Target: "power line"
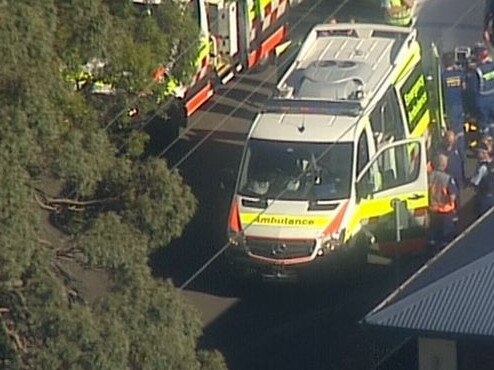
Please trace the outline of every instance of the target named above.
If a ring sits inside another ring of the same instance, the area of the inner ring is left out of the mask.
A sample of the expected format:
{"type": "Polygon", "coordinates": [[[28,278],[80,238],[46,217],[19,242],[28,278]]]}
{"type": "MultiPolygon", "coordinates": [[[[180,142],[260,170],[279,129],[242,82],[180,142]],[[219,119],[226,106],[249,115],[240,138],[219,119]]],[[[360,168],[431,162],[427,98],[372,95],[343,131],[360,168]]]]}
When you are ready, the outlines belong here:
{"type": "MultiPolygon", "coordinates": [[[[235,108],[193,147],[190,151],[183,155],[181,159],[171,168],[175,169],[180,165],[188,158],[210,137],[238,110],[243,103],[246,103],[249,98],[261,88],[257,87],[248,96],[241,101],[239,105],[235,108]]],[[[194,280],[216,259],[232,244],[228,242],[222,246],[220,250],[216,253],[207,261],[180,286],[179,289],[184,289],[194,280]]],[[[328,154],[331,149],[348,131],[354,127],[354,125],[352,125],[333,143],[316,159],[316,163],[323,157],[328,154]]],[[[260,216],[265,213],[274,202],[269,205],[264,210],[259,212],[255,218],[244,228],[244,231],[248,229],[253,223],[257,221],[260,216]]],[[[350,1],[346,0],[338,6],[328,17],[333,17],[350,1]]],[[[298,24],[312,12],[322,1],[320,0],[313,6],[309,10],[296,24],[298,24]]],[[[273,200],[278,200],[286,191],[286,189],[277,195],[273,200]]],[[[457,22],[447,29],[449,30],[454,29],[459,24],[457,22]]],[[[297,179],[299,179],[307,173],[307,171],[303,171],[297,179]]],[[[271,73],[267,77],[273,77],[275,73],[271,73]]],[[[160,156],[168,149],[166,148],[160,155],[160,156]]],[[[472,7],[469,12],[474,8],[472,7]]]]}
{"type": "MultiPolygon", "coordinates": [[[[137,96],[129,103],[125,105],[127,106],[119,112],[104,126],[104,130],[108,130],[108,128],[114,124],[121,116],[129,111],[133,107],[134,107],[141,98],[137,96]]],[[[152,118],[147,121],[144,125],[145,126],[154,118],[161,112],[167,109],[176,97],[172,94],[159,106],[152,118]]],[[[174,57],[175,62],[179,60],[184,58],[188,52],[192,51],[196,45],[196,43],[192,43],[186,47],[181,53],[174,57]]],[[[217,19],[211,23],[210,28],[213,28],[217,26],[219,22],[219,19],[217,19]]],[[[144,90],[150,89],[157,82],[150,82],[145,88],[144,90]]],[[[198,21],[201,19],[199,17],[198,21]]],[[[200,26],[199,29],[200,32],[200,26]]]]}
{"type": "MultiPolygon", "coordinates": [[[[172,168],[175,169],[183,163],[187,159],[200,147],[238,111],[242,105],[248,101],[251,97],[261,89],[261,85],[255,88],[243,99],[239,103],[230,113],[217,124],[191,149],[186,153],[176,162],[172,168]]],[[[294,24],[295,27],[306,18],[323,2],[323,0],[319,0],[300,18],[294,24]]],[[[350,0],[345,0],[328,16],[331,17],[338,13],[350,0]]],[[[181,138],[177,138],[161,152],[159,153],[158,157],[160,157],[166,153],[172,145],[173,145],[181,138]]],[[[238,81],[226,91],[228,92],[242,82],[238,81]]],[[[199,124],[203,120],[198,120],[189,129],[189,131],[199,124]]],[[[275,70],[274,72],[270,73],[267,78],[272,78],[277,74],[275,70]]],[[[281,65],[282,67],[289,63],[289,60],[285,60],[281,65]]],[[[208,111],[218,104],[215,102],[209,109],[208,111]]],[[[185,135],[186,131],[182,136],[183,137],[185,135]]]]}
{"type": "MultiPolygon", "coordinates": [[[[215,260],[231,245],[230,241],[229,241],[223,245],[220,250],[216,253],[208,260],[185,282],[178,288],[181,290],[185,288],[198,276],[215,260]]],[[[242,232],[238,232],[235,236],[236,237],[240,236],[243,232],[249,229],[254,223],[258,221],[261,216],[270,209],[271,206],[285,194],[289,190],[286,188],[281,191],[273,198],[271,203],[266,206],[263,210],[257,213],[256,217],[252,220],[244,227],[242,232]]],[[[350,125],[336,138],[334,142],[330,143],[326,149],[322,151],[320,155],[315,159],[315,164],[316,164],[331,151],[332,148],[338,144],[343,137],[355,127],[357,123],[353,123],[355,124],[350,125]]],[[[298,176],[293,179],[294,183],[300,180],[312,170],[312,168],[309,167],[301,172],[298,176]]]]}
{"type": "MultiPolygon", "coordinates": [[[[198,269],[192,274],[190,278],[185,281],[179,288],[181,290],[185,289],[190,283],[194,280],[215,260],[231,245],[231,241],[227,241],[219,250],[198,269]]],[[[268,211],[271,206],[285,194],[289,190],[285,188],[274,197],[272,202],[265,208],[261,211],[257,213],[256,217],[252,220],[244,227],[242,232],[238,232],[235,236],[237,237],[250,228],[264,213],[268,211]]],[[[355,124],[350,125],[336,138],[334,142],[330,143],[326,149],[322,151],[320,155],[314,160],[316,164],[331,151],[332,148],[337,145],[344,136],[353,129],[357,123],[353,123],[355,124]]],[[[313,169],[308,168],[300,172],[298,176],[294,178],[295,182],[300,180],[313,169]]]]}

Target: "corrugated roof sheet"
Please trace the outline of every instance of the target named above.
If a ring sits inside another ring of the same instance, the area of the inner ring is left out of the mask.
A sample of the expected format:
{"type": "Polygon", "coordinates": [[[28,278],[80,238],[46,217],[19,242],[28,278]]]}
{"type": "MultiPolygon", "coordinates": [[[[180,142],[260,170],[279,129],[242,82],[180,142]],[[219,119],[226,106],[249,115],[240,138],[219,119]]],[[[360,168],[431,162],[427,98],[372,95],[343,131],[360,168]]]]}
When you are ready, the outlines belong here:
{"type": "Polygon", "coordinates": [[[429,262],[407,282],[400,287],[363,319],[363,323],[372,325],[449,334],[489,336],[494,336],[494,212],[491,211],[475,223],[444,251],[429,262]]]}

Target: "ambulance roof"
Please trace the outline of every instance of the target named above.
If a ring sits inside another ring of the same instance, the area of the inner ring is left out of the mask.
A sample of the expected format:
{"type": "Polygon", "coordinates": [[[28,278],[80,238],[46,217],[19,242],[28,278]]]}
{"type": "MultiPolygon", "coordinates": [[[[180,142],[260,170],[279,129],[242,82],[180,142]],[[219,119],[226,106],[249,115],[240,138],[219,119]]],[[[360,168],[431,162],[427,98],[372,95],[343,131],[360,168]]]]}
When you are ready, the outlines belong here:
{"type": "Polygon", "coordinates": [[[386,90],[391,82],[393,72],[396,77],[396,63],[409,58],[409,50],[416,37],[416,32],[410,28],[383,25],[347,23],[339,24],[319,25],[312,29],[302,46],[296,59],[278,84],[276,94],[257,117],[250,136],[254,138],[270,140],[320,142],[353,141],[357,125],[365,110],[370,109],[369,102],[378,99],[386,90]]]}
{"type": "Polygon", "coordinates": [[[413,29],[385,25],[344,23],[318,25],[312,29],[302,46],[294,62],[280,81],[277,87],[279,96],[289,99],[316,99],[338,101],[351,101],[358,102],[363,108],[385,83],[399,58],[405,57],[411,42],[415,40],[416,34],[413,29]]]}

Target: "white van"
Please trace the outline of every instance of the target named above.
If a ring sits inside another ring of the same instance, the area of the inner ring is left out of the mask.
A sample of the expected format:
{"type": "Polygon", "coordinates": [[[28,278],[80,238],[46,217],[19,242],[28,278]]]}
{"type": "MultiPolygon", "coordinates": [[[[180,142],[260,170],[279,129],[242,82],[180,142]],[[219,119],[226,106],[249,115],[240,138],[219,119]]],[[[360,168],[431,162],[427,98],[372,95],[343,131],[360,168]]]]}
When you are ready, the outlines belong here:
{"type": "Polygon", "coordinates": [[[352,251],[371,256],[376,262],[388,254],[390,248],[406,248],[423,245],[428,202],[426,139],[432,123],[425,78],[422,72],[420,50],[414,29],[382,25],[357,24],[318,25],[311,32],[302,47],[297,58],[278,85],[278,93],[256,117],[246,142],[230,213],[228,229],[230,238],[229,259],[237,265],[265,276],[283,276],[289,272],[323,264],[330,265],[343,256],[353,256],[352,251]],[[407,207],[400,231],[400,244],[396,245],[395,204],[407,207]]]}

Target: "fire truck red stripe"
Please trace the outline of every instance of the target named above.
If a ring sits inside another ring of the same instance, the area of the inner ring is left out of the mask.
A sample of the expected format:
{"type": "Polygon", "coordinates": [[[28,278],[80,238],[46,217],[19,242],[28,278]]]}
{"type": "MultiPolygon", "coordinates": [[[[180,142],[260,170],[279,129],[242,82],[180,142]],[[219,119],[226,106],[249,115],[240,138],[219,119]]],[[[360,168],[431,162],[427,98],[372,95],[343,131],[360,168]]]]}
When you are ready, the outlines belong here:
{"type": "Polygon", "coordinates": [[[189,117],[207,101],[214,93],[212,84],[209,81],[206,86],[198,92],[186,102],[187,117],[189,117]]]}

